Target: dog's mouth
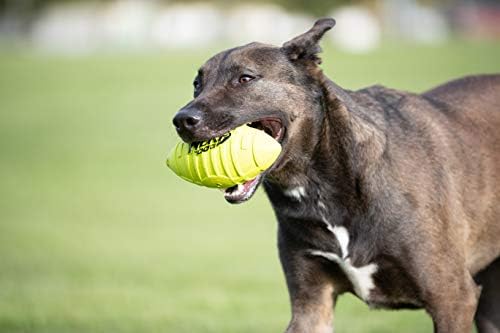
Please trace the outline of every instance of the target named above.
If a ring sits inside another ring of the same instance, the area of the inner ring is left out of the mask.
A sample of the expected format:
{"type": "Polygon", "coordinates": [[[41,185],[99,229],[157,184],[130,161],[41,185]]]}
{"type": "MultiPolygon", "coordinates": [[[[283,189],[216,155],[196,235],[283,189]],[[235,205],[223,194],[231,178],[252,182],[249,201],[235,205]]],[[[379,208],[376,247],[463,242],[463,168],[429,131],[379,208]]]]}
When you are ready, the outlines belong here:
{"type": "MultiPolygon", "coordinates": [[[[232,204],[245,202],[251,198],[254,194],[264,178],[265,173],[272,169],[277,164],[281,157],[279,157],[270,168],[253,179],[226,189],[224,191],[224,196],[227,201],[232,204]]],[[[263,131],[275,139],[281,144],[283,141],[285,133],[285,128],[280,120],[276,118],[266,118],[246,124],[249,126],[263,131]]]]}
{"type": "Polygon", "coordinates": [[[284,127],[279,119],[273,118],[265,118],[267,119],[262,119],[258,121],[253,122],[246,124],[249,126],[263,131],[272,137],[277,141],[281,143],[283,139],[284,135],[284,127]]]}

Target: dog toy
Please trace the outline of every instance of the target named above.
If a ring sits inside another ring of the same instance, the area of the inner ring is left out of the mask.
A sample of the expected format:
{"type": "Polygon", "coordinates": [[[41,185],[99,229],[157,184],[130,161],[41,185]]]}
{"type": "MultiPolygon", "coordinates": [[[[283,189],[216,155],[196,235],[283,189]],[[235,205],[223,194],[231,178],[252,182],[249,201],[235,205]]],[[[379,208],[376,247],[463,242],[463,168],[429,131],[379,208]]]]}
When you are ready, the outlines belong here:
{"type": "Polygon", "coordinates": [[[168,156],[166,164],[172,171],[185,180],[202,186],[214,188],[228,188],[253,179],[272,165],[280,155],[281,149],[281,144],[263,131],[244,125],[213,139],[201,142],[196,142],[189,144],[181,141],[177,143],[168,156]]]}

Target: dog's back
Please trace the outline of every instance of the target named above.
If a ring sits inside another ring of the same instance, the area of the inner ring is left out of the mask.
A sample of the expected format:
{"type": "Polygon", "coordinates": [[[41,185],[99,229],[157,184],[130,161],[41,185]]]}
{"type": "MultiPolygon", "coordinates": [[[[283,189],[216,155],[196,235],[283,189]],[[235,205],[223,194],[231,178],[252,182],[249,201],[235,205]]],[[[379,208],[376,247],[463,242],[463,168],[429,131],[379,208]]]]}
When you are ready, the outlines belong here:
{"type": "Polygon", "coordinates": [[[460,109],[467,109],[472,111],[486,107],[487,110],[491,106],[497,108],[493,112],[500,113],[500,75],[496,74],[490,75],[481,75],[469,76],[451,81],[425,92],[421,95],[441,101],[454,106],[460,109]],[[476,102],[478,97],[481,99],[479,104],[476,102]]]}
{"type": "Polygon", "coordinates": [[[446,113],[450,119],[448,130],[449,142],[453,142],[456,146],[444,145],[444,149],[454,150],[455,163],[450,165],[452,173],[457,175],[452,184],[459,187],[458,201],[451,206],[457,209],[462,221],[466,222],[470,226],[463,232],[468,244],[466,256],[469,270],[476,272],[491,262],[491,258],[500,255],[500,102],[500,75],[483,75],[467,77],[450,82],[421,94],[431,102],[436,102],[444,108],[453,111],[446,113]]]}
{"type": "Polygon", "coordinates": [[[467,77],[449,82],[421,94],[413,94],[376,86],[361,90],[356,102],[364,104],[370,103],[372,107],[366,109],[379,112],[365,115],[384,128],[388,143],[385,168],[388,172],[388,177],[394,179],[396,191],[403,190],[401,194],[405,201],[419,203],[415,209],[424,215],[433,216],[441,220],[432,232],[442,236],[451,228],[455,230],[451,241],[461,243],[465,240],[465,257],[469,271],[474,275],[500,255],[500,213],[500,75],[483,75],[467,77]],[[373,107],[373,98],[377,101],[377,108],[373,107]],[[454,225],[448,225],[447,221],[453,221],[454,225]]]}

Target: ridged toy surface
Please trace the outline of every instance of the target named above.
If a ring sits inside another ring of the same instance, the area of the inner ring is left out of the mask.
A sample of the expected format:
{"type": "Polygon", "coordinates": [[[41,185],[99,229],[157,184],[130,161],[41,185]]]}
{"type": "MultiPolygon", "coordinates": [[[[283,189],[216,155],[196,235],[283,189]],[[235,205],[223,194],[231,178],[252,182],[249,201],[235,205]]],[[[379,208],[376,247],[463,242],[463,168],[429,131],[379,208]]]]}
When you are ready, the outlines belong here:
{"type": "Polygon", "coordinates": [[[245,125],[237,128],[219,137],[206,141],[189,144],[181,141],[177,143],[170,153],[166,162],[168,167],[184,180],[203,186],[215,188],[228,188],[255,178],[259,174],[269,168],[277,159],[281,151],[281,144],[263,131],[245,125]]]}

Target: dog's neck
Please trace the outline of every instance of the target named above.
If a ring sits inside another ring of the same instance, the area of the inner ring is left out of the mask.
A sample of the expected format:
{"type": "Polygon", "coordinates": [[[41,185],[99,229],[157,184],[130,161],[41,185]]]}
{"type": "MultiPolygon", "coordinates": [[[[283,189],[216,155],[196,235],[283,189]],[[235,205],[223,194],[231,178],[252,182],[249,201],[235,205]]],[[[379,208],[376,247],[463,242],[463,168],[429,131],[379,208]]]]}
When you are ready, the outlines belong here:
{"type": "MultiPolygon", "coordinates": [[[[318,80],[323,91],[321,104],[320,120],[315,133],[304,133],[316,138],[311,141],[315,147],[309,147],[309,151],[307,158],[297,158],[298,162],[294,164],[294,159],[278,174],[266,181],[266,190],[273,204],[278,203],[288,197],[292,200],[302,200],[303,204],[320,203],[323,208],[329,210],[334,209],[346,211],[356,210],[366,205],[367,195],[365,189],[368,185],[370,168],[368,161],[372,164],[379,159],[385,148],[385,139],[373,124],[361,118],[362,111],[348,92],[336,85],[320,72],[318,80]],[[283,196],[276,194],[280,192],[283,196]]],[[[315,129],[311,124],[310,128],[315,129]]]]}

